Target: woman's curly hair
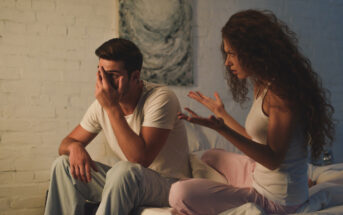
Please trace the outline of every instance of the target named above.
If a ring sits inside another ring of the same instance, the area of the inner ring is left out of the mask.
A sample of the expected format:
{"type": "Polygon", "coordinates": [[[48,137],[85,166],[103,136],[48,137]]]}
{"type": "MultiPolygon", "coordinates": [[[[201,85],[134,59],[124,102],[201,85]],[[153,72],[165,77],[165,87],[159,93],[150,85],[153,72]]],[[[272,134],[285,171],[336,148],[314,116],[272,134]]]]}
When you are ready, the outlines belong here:
{"type": "MultiPolygon", "coordinates": [[[[236,53],[242,67],[250,76],[255,83],[261,86],[266,86],[270,83],[269,89],[281,98],[289,102],[293,111],[300,116],[304,126],[304,134],[308,142],[311,146],[313,159],[317,159],[323,150],[325,144],[331,144],[333,140],[335,131],[335,126],[332,117],[334,110],[333,106],[329,102],[326,96],[327,91],[323,89],[321,81],[317,74],[313,71],[310,60],[301,54],[298,49],[296,35],[270,11],[245,10],[234,14],[228,21],[222,29],[222,36],[224,40],[227,40],[232,48],[236,53]]],[[[245,80],[239,80],[227,67],[227,80],[233,96],[234,100],[241,103],[246,100],[248,89],[245,80]]]]}

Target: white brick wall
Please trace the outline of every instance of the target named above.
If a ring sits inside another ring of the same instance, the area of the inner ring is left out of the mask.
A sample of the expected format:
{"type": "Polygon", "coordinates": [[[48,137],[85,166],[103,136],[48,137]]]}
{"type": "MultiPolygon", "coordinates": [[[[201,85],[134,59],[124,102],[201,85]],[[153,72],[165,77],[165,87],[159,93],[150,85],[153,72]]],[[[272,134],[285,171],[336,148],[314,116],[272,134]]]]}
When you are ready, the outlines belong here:
{"type": "MultiPolygon", "coordinates": [[[[94,86],[97,61],[93,50],[107,39],[117,35],[116,1],[112,0],[95,1],[87,0],[0,0],[0,215],[17,214],[34,215],[43,214],[44,195],[48,185],[50,165],[57,156],[57,149],[61,140],[79,121],[88,106],[94,98],[94,86]]],[[[324,1],[320,0],[219,0],[213,1],[199,0],[193,1],[194,21],[194,53],[195,87],[173,87],[183,106],[188,106],[198,110],[200,114],[208,114],[207,110],[185,96],[189,90],[200,90],[208,95],[212,95],[214,91],[218,91],[224,100],[227,108],[240,122],[244,122],[247,110],[232,102],[223,77],[223,69],[221,55],[219,51],[220,39],[220,30],[230,15],[239,10],[249,8],[271,9],[296,31],[305,54],[311,59],[315,68],[322,76],[324,85],[332,91],[332,102],[336,109],[335,117],[342,122],[343,118],[343,84],[342,60],[343,56],[343,3],[339,0],[324,1]]],[[[336,160],[343,161],[339,154],[343,153],[343,127],[340,123],[337,128],[337,141],[334,146],[336,160]]]]}
{"type": "Polygon", "coordinates": [[[0,129],[0,215],[19,214],[31,215],[43,214],[44,200],[49,178],[49,170],[52,162],[57,156],[57,149],[61,140],[79,121],[87,107],[94,98],[94,84],[97,59],[94,54],[95,48],[107,39],[115,36],[115,1],[107,0],[99,2],[91,0],[74,1],[60,0],[0,0],[0,129]]]}

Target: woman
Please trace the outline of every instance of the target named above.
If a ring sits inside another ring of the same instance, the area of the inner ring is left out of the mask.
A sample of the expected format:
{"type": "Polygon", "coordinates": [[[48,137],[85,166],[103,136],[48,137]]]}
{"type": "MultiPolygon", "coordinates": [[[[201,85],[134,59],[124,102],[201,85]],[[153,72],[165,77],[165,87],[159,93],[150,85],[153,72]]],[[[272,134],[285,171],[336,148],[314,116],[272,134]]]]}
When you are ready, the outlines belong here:
{"type": "Polygon", "coordinates": [[[334,125],[332,121],[333,108],[328,102],[318,77],[311,67],[310,61],[301,54],[297,48],[295,34],[272,13],[253,10],[246,10],[235,14],[231,17],[222,29],[223,44],[222,48],[228,73],[228,83],[235,101],[242,103],[246,100],[248,90],[247,83],[252,83],[254,90],[254,100],[244,128],[226,112],[219,96],[216,92],[214,100],[198,92],[190,92],[188,96],[203,104],[216,115],[208,118],[201,117],[187,107],[190,116],[180,113],[179,118],[214,129],[246,155],[241,155],[214,149],[205,153],[201,159],[217,170],[227,178],[229,185],[202,179],[189,179],[178,182],[173,185],[169,196],[170,205],[181,214],[217,214],[228,209],[250,202],[255,203],[268,213],[282,214],[295,212],[298,207],[308,199],[307,172],[307,146],[310,146],[312,158],[317,158],[321,153],[325,144],[332,142],[334,131],[334,125]],[[245,81],[249,78],[250,82],[245,81]]]}

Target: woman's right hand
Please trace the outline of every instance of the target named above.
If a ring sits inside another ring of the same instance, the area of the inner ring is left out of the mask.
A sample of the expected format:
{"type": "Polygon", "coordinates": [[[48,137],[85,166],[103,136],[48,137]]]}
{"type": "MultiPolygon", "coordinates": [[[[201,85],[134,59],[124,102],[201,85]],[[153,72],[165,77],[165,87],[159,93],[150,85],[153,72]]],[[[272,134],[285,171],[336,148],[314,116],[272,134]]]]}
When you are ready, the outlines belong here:
{"type": "Polygon", "coordinates": [[[214,94],[215,99],[205,96],[201,93],[198,91],[190,91],[187,96],[197,101],[205,106],[218,117],[221,117],[223,113],[226,113],[224,105],[218,93],[216,91],[214,94]]]}

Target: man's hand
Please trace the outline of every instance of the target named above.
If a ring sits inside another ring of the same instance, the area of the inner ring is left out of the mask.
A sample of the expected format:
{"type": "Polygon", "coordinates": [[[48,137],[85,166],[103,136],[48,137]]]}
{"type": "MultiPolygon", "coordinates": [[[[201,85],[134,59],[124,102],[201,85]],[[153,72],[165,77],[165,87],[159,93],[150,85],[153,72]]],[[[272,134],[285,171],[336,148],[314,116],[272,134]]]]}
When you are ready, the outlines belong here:
{"type": "Polygon", "coordinates": [[[109,109],[109,108],[119,104],[119,100],[121,95],[123,82],[123,76],[120,76],[118,82],[118,89],[114,89],[111,85],[108,77],[102,67],[100,67],[98,73],[97,71],[97,76],[96,89],[95,94],[96,98],[100,104],[105,110],[109,109]]]}
{"type": "Polygon", "coordinates": [[[86,183],[90,182],[91,180],[91,168],[93,168],[93,170],[98,171],[96,166],[93,160],[92,160],[82,144],[78,142],[75,142],[70,145],[69,161],[70,163],[70,171],[73,178],[80,180],[86,183]]]}

